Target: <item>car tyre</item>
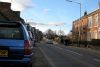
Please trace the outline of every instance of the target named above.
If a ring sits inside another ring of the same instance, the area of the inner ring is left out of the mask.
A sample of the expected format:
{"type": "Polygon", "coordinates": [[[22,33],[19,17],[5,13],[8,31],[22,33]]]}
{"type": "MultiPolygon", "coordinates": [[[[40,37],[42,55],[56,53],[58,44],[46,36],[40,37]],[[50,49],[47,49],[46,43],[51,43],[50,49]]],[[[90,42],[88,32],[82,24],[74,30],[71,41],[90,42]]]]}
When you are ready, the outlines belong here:
{"type": "Polygon", "coordinates": [[[26,64],[22,67],[32,67],[32,64],[26,64]]]}

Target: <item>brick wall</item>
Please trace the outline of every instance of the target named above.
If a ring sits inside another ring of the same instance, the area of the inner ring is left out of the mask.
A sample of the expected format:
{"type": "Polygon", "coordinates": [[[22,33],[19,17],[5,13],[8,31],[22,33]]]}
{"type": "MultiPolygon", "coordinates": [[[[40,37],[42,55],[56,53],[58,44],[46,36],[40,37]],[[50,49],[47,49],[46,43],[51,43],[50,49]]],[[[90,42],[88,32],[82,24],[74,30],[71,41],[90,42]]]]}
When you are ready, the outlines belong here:
{"type": "Polygon", "coordinates": [[[100,37],[100,32],[99,34],[100,30],[100,9],[97,10],[82,17],[81,16],[81,21],[80,19],[73,21],[73,36],[76,37],[77,40],[78,36],[81,41],[86,41],[89,37],[90,35],[90,39],[99,39],[100,37]],[[92,26],[93,27],[89,28],[89,19],[90,15],[92,18],[92,26]],[[96,23],[98,23],[96,27],[95,23],[96,15],[98,15],[98,22],[96,23]],[[91,32],[90,33],[90,34],[87,33],[91,32]],[[80,33],[80,38],[79,36],[80,33]],[[77,36],[76,34],[77,32],[77,36]],[[97,32],[96,33],[96,31],[97,31],[97,32]],[[96,37],[96,35],[97,35],[97,36],[96,37]]]}
{"type": "Polygon", "coordinates": [[[13,21],[19,21],[20,19],[20,12],[18,11],[12,11],[11,8],[11,3],[0,2],[0,20],[4,20],[13,21]]]}

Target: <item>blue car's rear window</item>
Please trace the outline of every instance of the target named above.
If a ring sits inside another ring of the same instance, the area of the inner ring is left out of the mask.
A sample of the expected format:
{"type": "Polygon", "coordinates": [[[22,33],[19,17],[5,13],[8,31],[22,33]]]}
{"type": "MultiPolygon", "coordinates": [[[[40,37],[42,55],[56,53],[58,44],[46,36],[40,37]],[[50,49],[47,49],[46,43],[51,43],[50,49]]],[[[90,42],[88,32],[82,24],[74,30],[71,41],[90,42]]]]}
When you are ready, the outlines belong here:
{"type": "Polygon", "coordinates": [[[15,26],[9,25],[11,26],[7,25],[9,26],[6,25],[2,25],[4,26],[0,26],[0,39],[24,39],[23,35],[23,31],[22,31],[20,26],[15,26]]]}

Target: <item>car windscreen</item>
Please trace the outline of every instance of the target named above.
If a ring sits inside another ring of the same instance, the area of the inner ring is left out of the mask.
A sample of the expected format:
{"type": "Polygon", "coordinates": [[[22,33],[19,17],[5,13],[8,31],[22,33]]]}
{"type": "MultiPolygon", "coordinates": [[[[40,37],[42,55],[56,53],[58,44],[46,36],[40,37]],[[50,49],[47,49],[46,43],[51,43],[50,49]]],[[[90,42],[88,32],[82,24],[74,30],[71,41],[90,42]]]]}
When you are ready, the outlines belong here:
{"type": "Polygon", "coordinates": [[[2,26],[0,26],[0,39],[24,39],[21,28],[20,26],[9,26],[5,25],[7,26],[4,25],[2,26]]]}

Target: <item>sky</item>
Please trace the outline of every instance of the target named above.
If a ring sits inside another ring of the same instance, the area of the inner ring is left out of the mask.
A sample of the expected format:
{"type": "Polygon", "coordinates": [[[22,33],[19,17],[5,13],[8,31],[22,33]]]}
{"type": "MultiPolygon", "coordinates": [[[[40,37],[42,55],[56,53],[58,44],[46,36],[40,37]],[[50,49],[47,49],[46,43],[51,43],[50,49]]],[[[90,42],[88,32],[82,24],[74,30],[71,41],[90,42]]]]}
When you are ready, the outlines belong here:
{"type": "MultiPolygon", "coordinates": [[[[44,32],[45,31],[48,29],[57,30],[62,30],[66,33],[64,34],[68,34],[71,31],[72,27],[72,22],[80,17],[80,5],[76,3],[65,1],[67,0],[0,0],[0,1],[11,2],[12,4],[11,9],[15,11],[21,11],[21,17],[25,19],[26,22],[29,22],[30,21],[32,25],[44,32]]],[[[89,13],[95,11],[97,8],[98,10],[99,5],[98,7],[98,1],[100,0],[70,0],[72,1],[81,3],[82,7],[81,5],[81,13],[82,17],[84,13],[86,11],[89,13]]]]}

